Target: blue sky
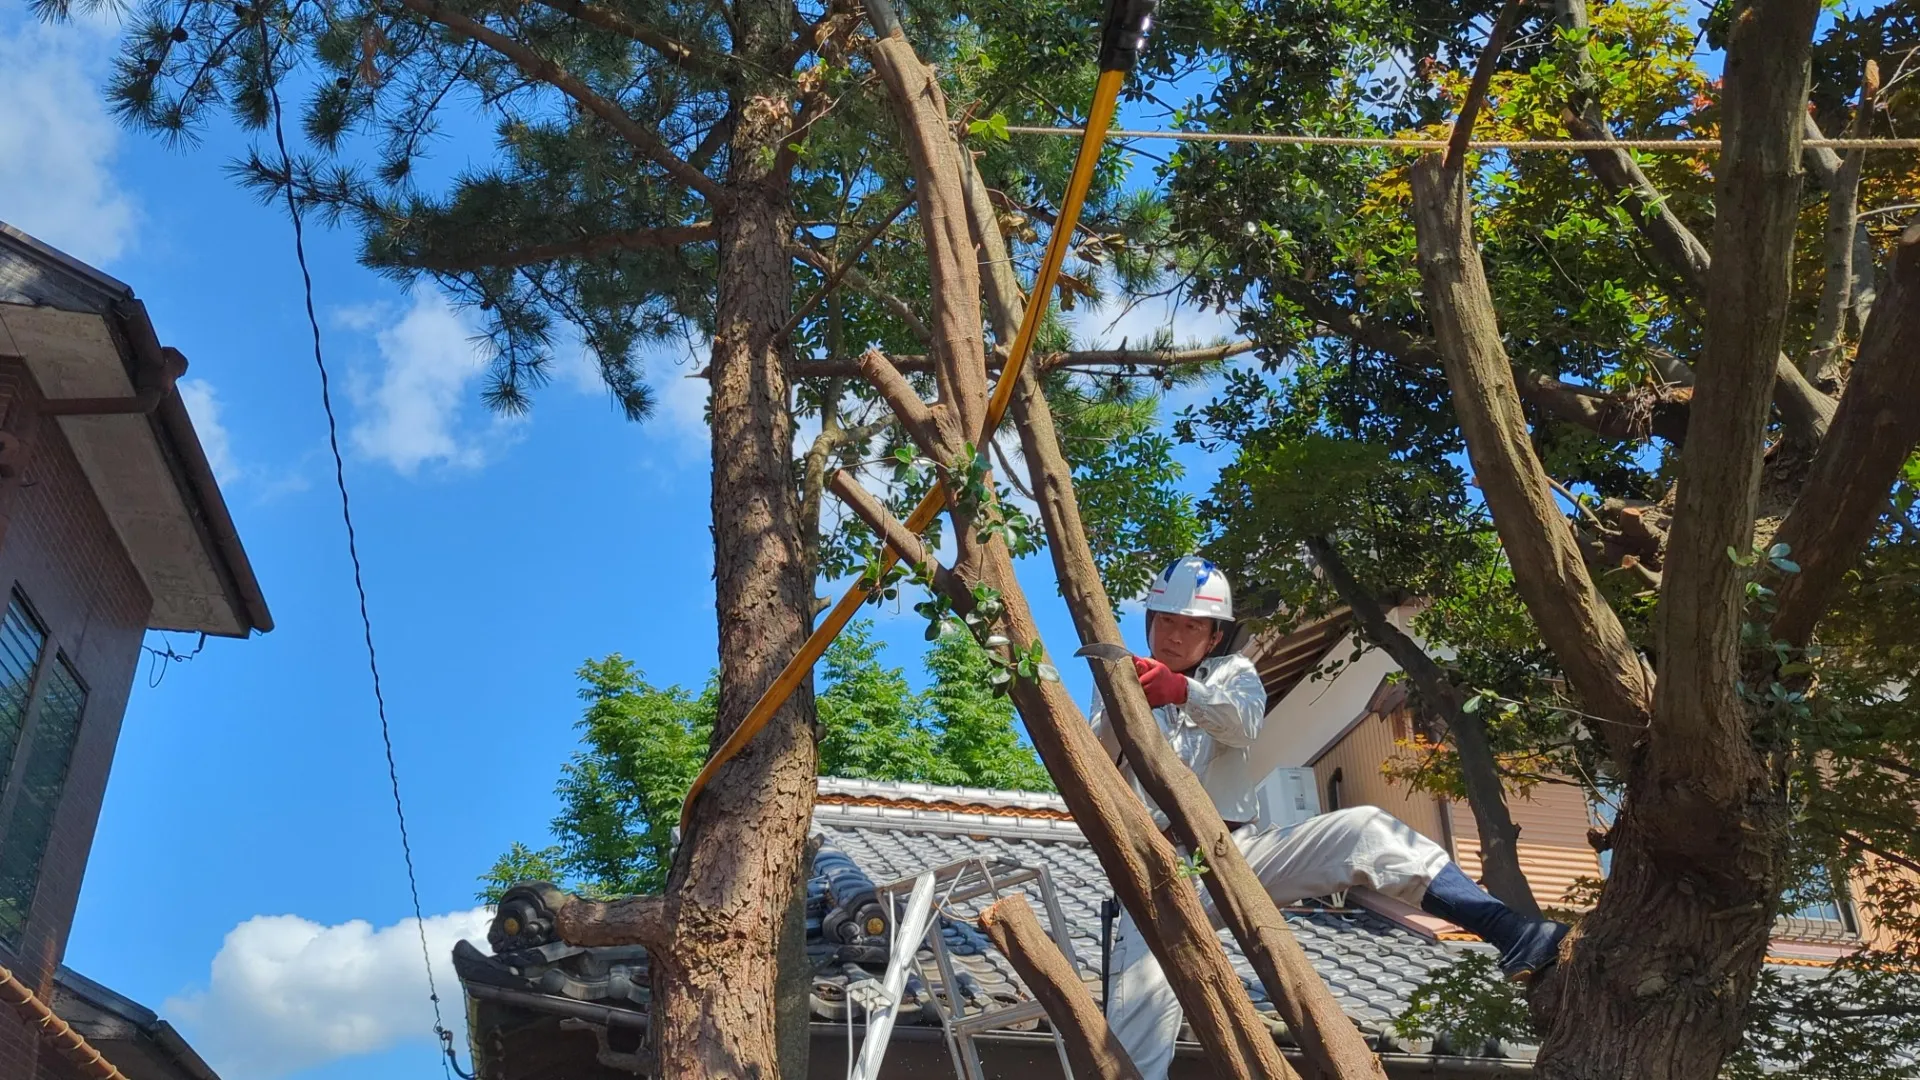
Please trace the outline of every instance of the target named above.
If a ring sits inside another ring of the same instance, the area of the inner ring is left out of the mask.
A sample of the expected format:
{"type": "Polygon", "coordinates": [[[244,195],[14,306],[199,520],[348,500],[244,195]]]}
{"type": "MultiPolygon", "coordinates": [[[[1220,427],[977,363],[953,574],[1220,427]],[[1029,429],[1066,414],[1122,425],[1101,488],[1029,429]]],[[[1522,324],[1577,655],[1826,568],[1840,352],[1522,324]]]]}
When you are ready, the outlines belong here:
{"type": "MultiPolygon", "coordinates": [[[[254,641],[216,640],[151,686],[144,666],[131,701],[66,962],[171,1018],[229,1080],[421,1077],[439,1074],[410,912],[287,221],[236,189],[222,170],[246,142],[218,124],[187,152],[117,129],[96,90],[113,43],[111,26],[42,27],[8,4],[0,26],[0,218],[126,280],[147,304],[162,338],[192,362],[183,387],[279,626],[254,641]]],[[[658,682],[701,683],[713,663],[714,638],[702,392],[670,349],[654,361],[662,408],[645,426],[623,421],[585,369],[566,369],[523,421],[500,421],[480,405],[481,372],[464,317],[431,293],[409,295],[355,265],[352,238],[318,229],[309,242],[420,886],[449,1022],[464,1013],[444,957],[454,938],[479,931],[474,879],[512,840],[542,841],[559,765],[574,747],[575,669],[584,658],[623,651],[658,682]]],[[[891,660],[918,678],[920,624],[910,611],[880,619],[891,660]]],[[[1051,641],[1070,641],[1044,562],[1028,578],[1051,641]]],[[[1163,313],[1139,312],[1115,331],[1138,339],[1163,313]]],[[[1178,331],[1211,337],[1222,321],[1179,317],[1178,331]]],[[[1079,697],[1087,696],[1084,671],[1067,671],[1079,697]]]]}

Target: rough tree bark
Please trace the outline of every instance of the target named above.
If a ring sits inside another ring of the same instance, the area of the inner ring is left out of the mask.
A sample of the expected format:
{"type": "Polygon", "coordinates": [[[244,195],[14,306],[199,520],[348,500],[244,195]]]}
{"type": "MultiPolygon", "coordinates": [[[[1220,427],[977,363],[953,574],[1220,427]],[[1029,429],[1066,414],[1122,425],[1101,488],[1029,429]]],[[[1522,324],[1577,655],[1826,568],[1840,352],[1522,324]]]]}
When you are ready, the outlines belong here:
{"type": "MultiPolygon", "coordinates": [[[[730,732],[808,632],[812,580],[792,484],[787,352],[779,334],[793,308],[788,242],[794,228],[788,198],[794,101],[790,81],[777,75],[794,64],[790,5],[779,0],[741,0],[731,12],[736,77],[727,80],[731,121],[715,128],[729,143],[729,174],[718,180],[673,153],[668,141],[530,46],[439,0],[402,0],[416,13],[497,53],[530,79],[548,84],[593,115],[674,182],[705,199],[712,218],[686,235],[653,239],[709,239],[717,246],[716,302],[711,369],[715,573],[720,669],[716,745],[730,732]]],[[[664,895],[597,904],[571,902],[556,914],[561,937],[582,944],[643,943],[655,964],[652,1040],[660,1069],[673,1076],[774,1078],[781,1073],[776,1033],[778,944],[797,881],[814,791],[813,704],[804,687],[757,740],[716,777],[696,807],[664,895]]],[[[622,22],[602,26],[648,44],[646,29],[622,22]]],[[[507,252],[485,264],[508,263],[527,254],[507,252]]]]}
{"type": "Polygon", "coordinates": [[[994,904],[979,916],[979,924],[999,951],[1009,959],[1063,1038],[1074,1076],[1107,1080],[1140,1080],[1140,1074],[1105,1021],[1105,1017],[1077,973],[1039,923],[1023,894],[1016,894],[994,904]]]}
{"type": "MultiPolygon", "coordinates": [[[[717,216],[719,273],[711,365],[712,500],[720,669],[714,747],[723,742],[809,633],[813,586],[792,483],[787,348],[779,335],[793,307],[788,239],[794,232],[784,174],[773,171],[777,154],[790,139],[791,92],[780,80],[743,78],[737,94],[727,187],[736,194],[732,205],[717,216]]],[[[666,1075],[769,1078],[779,1074],[776,1029],[778,934],[799,870],[815,788],[812,688],[804,685],[753,743],[716,776],[696,805],[667,886],[675,939],[664,957],[670,980],[652,1015],[666,1075]]],[[[749,0],[736,6],[736,49],[772,71],[789,44],[789,7],[776,0],[749,0]]]]}
{"type": "Polygon", "coordinates": [[[1385,650],[1412,680],[1421,700],[1438,712],[1452,735],[1470,808],[1480,836],[1481,857],[1486,889],[1513,909],[1538,920],[1541,911],[1518,861],[1517,844],[1519,829],[1508,810],[1498,766],[1480,716],[1464,711],[1460,689],[1413,638],[1389,621],[1380,603],[1353,575],[1330,540],[1314,536],[1306,545],[1371,642],[1385,650]]]}

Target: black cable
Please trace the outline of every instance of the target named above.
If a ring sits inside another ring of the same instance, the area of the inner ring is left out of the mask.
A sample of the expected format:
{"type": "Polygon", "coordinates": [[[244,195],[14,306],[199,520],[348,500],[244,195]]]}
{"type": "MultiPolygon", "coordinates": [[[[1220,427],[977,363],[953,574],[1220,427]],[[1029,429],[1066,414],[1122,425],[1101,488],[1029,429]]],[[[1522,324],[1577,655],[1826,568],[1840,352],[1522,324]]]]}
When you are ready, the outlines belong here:
{"type": "Polygon", "coordinates": [[[271,104],[275,139],[284,170],[285,200],[293,229],[296,257],[302,276],[306,311],[314,346],[314,355],[345,530],[382,739],[413,909],[416,919],[434,1015],[434,1033],[444,1048],[443,1076],[450,1061],[457,1066],[452,1035],[444,1025],[419,893],[379,668],[357,540],[338,437],[336,416],[331,401],[329,376],[322,351],[321,334],[315,310],[313,284],[304,247],[303,221],[294,192],[294,169],[284,135],[282,107],[273,70],[273,53],[263,12],[260,16],[265,62],[265,87],[271,104]]]}

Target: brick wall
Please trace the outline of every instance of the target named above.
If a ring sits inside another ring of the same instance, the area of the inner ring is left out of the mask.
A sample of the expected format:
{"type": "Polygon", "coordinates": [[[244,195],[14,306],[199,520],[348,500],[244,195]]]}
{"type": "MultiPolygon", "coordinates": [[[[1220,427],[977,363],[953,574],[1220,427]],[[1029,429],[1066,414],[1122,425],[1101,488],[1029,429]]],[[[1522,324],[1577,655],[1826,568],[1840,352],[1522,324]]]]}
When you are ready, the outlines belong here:
{"type": "MultiPolygon", "coordinates": [[[[64,952],[152,600],[80,468],[56,421],[36,416],[37,393],[19,361],[0,361],[0,428],[27,439],[31,447],[22,476],[0,480],[0,591],[18,586],[47,626],[50,646],[61,648],[87,687],[88,696],[61,801],[41,867],[39,887],[28,924],[16,951],[0,945],[0,958],[22,981],[51,1001],[51,977],[64,952]]],[[[39,1055],[37,1041],[9,1012],[0,1016],[0,1078],[35,1076],[39,1055]]],[[[145,417],[126,417],[114,422],[145,423],[145,417]]]]}

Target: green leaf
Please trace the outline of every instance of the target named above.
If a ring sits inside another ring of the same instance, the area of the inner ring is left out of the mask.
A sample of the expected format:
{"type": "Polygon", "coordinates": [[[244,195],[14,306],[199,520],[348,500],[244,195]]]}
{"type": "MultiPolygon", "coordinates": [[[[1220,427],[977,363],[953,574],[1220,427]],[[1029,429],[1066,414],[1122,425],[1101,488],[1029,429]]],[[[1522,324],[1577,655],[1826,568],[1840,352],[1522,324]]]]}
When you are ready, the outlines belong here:
{"type": "Polygon", "coordinates": [[[1008,120],[1004,112],[997,112],[983,119],[973,121],[968,124],[968,131],[970,135],[1003,144],[1009,142],[1008,120]]]}

